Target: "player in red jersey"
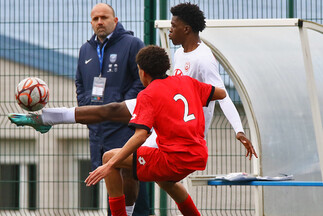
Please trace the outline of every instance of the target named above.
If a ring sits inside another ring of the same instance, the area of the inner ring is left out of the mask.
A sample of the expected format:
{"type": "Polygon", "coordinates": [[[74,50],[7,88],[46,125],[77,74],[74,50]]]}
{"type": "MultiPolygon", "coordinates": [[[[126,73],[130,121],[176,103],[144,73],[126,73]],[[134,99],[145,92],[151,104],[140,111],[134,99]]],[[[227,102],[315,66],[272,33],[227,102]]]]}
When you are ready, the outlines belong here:
{"type": "Polygon", "coordinates": [[[140,80],[146,88],[138,96],[135,110],[128,126],[135,127],[135,133],[121,149],[114,149],[105,153],[103,157],[103,165],[92,171],[85,181],[88,186],[94,185],[104,178],[110,198],[109,201],[113,216],[126,215],[125,206],[125,201],[122,184],[122,177],[119,169],[130,169],[134,171],[134,177],[144,181],[154,181],[174,199],[183,215],[201,215],[186,190],[179,181],[196,170],[204,170],[207,162],[208,153],[204,135],[205,121],[202,107],[207,105],[212,100],[223,99],[226,95],[225,90],[198,81],[187,76],[175,77],[166,76],[166,72],[170,67],[169,58],[164,49],[156,46],[149,46],[142,49],[138,54],[136,60],[139,70],[140,80]],[[153,148],[145,146],[141,146],[147,138],[153,126],[157,134],[157,144],[159,148],[153,148]]]}

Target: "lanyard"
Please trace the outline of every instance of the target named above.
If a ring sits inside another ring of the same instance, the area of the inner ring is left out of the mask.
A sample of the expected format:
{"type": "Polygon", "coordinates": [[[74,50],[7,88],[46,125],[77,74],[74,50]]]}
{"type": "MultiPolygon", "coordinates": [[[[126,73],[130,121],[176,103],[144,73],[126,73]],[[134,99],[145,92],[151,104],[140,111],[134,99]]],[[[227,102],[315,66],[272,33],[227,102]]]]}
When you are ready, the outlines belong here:
{"type": "Polygon", "coordinates": [[[100,51],[100,46],[98,43],[97,48],[97,54],[99,59],[100,65],[100,77],[102,73],[103,58],[104,56],[104,49],[107,43],[105,43],[100,51]]]}

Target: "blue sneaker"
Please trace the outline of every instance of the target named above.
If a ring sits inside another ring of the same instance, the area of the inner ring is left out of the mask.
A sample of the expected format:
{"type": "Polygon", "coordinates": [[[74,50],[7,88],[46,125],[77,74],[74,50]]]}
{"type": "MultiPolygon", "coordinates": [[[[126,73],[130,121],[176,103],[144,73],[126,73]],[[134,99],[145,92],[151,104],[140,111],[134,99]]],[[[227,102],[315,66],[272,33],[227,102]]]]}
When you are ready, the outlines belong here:
{"type": "Polygon", "coordinates": [[[49,131],[50,130],[52,126],[48,125],[43,125],[42,122],[41,116],[36,114],[23,114],[15,113],[11,113],[7,115],[10,121],[18,126],[25,126],[25,125],[33,127],[36,131],[38,131],[41,133],[45,133],[49,131]]]}

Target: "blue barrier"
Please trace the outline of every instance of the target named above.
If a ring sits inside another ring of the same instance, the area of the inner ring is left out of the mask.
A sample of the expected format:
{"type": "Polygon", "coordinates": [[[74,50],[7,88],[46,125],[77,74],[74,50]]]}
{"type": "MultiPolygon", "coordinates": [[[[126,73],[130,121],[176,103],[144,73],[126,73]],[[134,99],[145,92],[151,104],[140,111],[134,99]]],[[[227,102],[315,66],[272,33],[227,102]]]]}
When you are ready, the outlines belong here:
{"type": "Polygon", "coordinates": [[[251,186],[313,186],[311,187],[323,186],[323,182],[307,181],[232,181],[214,180],[209,180],[208,183],[208,185],[220,186],[242,185],[251,186]]]}

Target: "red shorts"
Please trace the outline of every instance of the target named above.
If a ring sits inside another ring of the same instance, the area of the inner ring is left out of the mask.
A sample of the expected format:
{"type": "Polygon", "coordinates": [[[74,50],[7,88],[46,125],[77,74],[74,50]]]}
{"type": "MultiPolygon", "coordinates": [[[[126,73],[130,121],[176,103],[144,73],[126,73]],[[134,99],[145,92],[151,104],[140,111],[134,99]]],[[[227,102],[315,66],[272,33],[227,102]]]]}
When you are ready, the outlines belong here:
{"type": "Polygon", "coordinates": [[[142,181],[152,181],[156,182],[161,181],[172,181],[176,182],[181,180],[191,173],[195,171],[191,169],[178,169],[174,163],[170,163],[170,157],[175,157],[176,155],[174,152],[173,154],[167,153],[167,154],[161,151],[157,148],[155,148],[144,146],[140,146],[137,150],[133,155],[133,159],[134,175],[135,179],[142,181]]]}

